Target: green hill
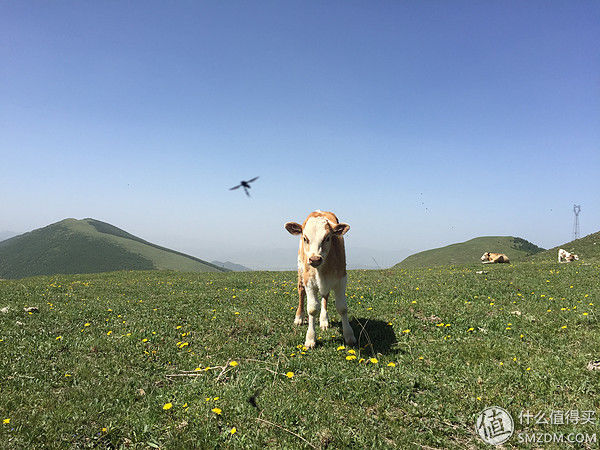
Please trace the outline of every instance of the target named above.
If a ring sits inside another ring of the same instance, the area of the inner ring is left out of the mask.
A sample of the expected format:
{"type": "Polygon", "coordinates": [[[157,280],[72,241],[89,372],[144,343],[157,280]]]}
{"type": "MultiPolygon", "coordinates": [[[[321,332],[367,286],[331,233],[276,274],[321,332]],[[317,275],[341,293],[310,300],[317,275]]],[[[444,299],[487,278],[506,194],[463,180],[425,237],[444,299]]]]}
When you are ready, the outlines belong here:
{"type": "Polygon", "coordinates": [[[223,272],[227,270],[197,258],[153,244],[126,232],[110,224],[89,218],[80,220],[70,218],[0,242],[0,278],[19,278],[38,275],[90,273],[123,270],[170,270],[186,272],[223,272]]]}
{"type": "Polygon", "coordinates": [[[466,264],[480,262],[480,258],[486,251],[504,253],[508,256],[511,261],[523,259],[528,256],[536,254],[545,250],[521,238],[509,236],[485,236],[472,239],[466,242],[453,244],[444,247],[432,249],[417,253],[410,256],[393,267],[400,268],[423,267],[432,266],[466,264]]]}
{"type": "Polygon", "coordinates": [[[577,254],[580,258],[580,261],[596,261],[600,260],[600,232],[596,232],[579,239],[560,245],[534,255],[529,259],[533,261],[557,261],[558,249],[562,248],[569,252],[577,254]]]}

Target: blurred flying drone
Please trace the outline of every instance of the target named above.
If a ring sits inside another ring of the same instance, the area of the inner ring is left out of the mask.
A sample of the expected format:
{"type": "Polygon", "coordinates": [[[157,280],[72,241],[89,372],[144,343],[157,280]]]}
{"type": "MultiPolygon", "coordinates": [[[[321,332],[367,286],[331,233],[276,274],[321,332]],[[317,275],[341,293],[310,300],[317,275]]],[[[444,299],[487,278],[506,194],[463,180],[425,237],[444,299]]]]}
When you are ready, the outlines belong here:
{"type": "Polygon", "coordinates": [[[255,181],[260,177],[256,177],[246,181],[241,181],[239,185],[236,186],[229,189],[230,190],[234,190],[243,187],[244,190],[247,196],[250,197],[249,189],[251,188],[250,183],[251,183],[255,181]]]}

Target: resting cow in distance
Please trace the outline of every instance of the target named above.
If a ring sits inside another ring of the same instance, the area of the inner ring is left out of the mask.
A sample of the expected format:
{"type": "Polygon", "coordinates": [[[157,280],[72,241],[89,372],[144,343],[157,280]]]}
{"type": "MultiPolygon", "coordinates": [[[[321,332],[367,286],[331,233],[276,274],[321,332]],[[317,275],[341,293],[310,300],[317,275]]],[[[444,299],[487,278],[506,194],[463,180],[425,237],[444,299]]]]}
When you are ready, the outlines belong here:
{"type": "Polygon", "coordinates": [[[482,255],[481,260],[484,264],[495,263],[510,263],[509,258],[504,254],[487,252],[482,255]]]}
{"type": "Polygon", "coordinates": [[[571,262],[575,260],[579,260],[579,259],[578,255],[570,253],[563,249],[559,249],[558,252],[558,261],[559,263],[566,262],[571,262]]]}

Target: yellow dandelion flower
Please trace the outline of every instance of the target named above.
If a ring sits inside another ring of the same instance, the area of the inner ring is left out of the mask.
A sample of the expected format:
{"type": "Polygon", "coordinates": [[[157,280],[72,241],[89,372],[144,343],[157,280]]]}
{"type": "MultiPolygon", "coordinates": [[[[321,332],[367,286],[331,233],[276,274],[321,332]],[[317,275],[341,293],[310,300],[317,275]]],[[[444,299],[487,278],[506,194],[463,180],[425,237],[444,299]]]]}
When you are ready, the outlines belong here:
{"type": "Polygon", "coordinates": [[[394,367],[397,365],[393,362],[390,362],[386,365],[389,367],[394,367]]]}
{"type": "Polygon", "coordinates": [[[228,364],[233,367],[234,367],[238,365],[238,362],[234,361],[232,361],[228,364]]]}
{"type": "Polygon", "coordinates": [[[188,402],[184,403],[183,408],[187,408],[188,407],[188,403],[186,403],[188,402]]]}
{"type": "Polygon", "coordinates": [[[107,333],[107,335],[111,335],[112,334],[112,330],[109,330],[107,333]]]}
{"type": "Polygon", "coordinates": [[[343,346],[339,346],[337,349],[337,351],[344,350],[346,347],[342,345],[343,346]]]}
{"type": "Polygon", "coordinates": [[[567,327],[567,325],[563,325],[562,327],[561,325],[561,329],[566,329],[567,327]]]}
{"type": "Polygon", "coordinates": [[[294,376],[294,372],[289,371],[289,372],[286,373],[286,377],[290,378],[290,379],[294,376]]]}
{"type": "Polygon", "coordinates": [[[148,341],[148,340],[149,339],[145,338],[143,339],[142,340],[143,344],[144,343],[148,341]]]}
{"type": "Polygon", "coordinates": [[[410,329],[406,329],[401,332],[406,334],[410,333],[410,329]]]}
{"type": "Polygon", "coordinates": [[[346,360],[353,360],[357,358],[355,355],[348,355],[347,357],[346,355],[346,360]]]}
{"type": "Polygon", "coordinates": [[[348,350],[349,355],[350,354],[354,354],[356,353],[354,349],[349,349],[351,350],[348,350]]]}
{"type": "Polygon", "coordinates": [[[90,323],[86,323],[85,322],[84,327],[89,327],[90,325],[90,323]]]}
{"type": "Polygon", "coordinates": [[[213,408],[211,411],[216,414],[219,415],[221,415],[222,411],[220,408],[213,408]]]}
{"type": "Polygon", "coordinates": [[[11,419],[9,418],[7,418],[3,420],[4,425],[5,424],[9,424],[11,419]]]}
{"type": "Polygon", "coordinates": [[[369,361],[374,364],[377,364],[379,362],[377,358],[370,358],[369,361]]]}
{"type": "Polygon", "coordinates": [[[163,405],[163,410],[167,410],[171,409],[173,405],[170,402],[163,405]]]}
{"type": "Polygon", "coordinates": [[[54,339],[58,340],[62,340],[64,338],[62,336],[58,336],[54,339]]]}
{"type": "Polygon", "coordinates": [[[236,427],[233,427],[230,431],[230,432],[232,435],[236,433],[237,431],[236,427]]]}
{"type": "Polygon", "coordinates": [[[103,429],[102,427],[102,432],[107,432],[107,428],[105,426],[103,429]]]}

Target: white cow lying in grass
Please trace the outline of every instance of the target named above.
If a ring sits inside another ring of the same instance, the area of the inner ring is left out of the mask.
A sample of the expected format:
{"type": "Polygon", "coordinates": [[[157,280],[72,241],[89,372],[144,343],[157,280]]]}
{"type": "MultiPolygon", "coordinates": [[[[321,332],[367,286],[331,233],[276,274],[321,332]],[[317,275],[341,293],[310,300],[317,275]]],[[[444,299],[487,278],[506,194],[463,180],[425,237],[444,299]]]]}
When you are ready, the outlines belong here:
{"type": "Polygon", "coordinates": [[[563,249],[559,249],[558,252],[558,261],[559,263],[566,262],[571,262],[575,260],[579,260],[579,259],[578,255],[574,254],[572,254],[563,249]]]}
{"type": "Polygon", "coordinates": [[[307,297],[308,328],[304,345],[309,348],[315,347],[315,321],[319,304],[321,298],[320,327],[324,330],[328,328],[327,302],[330,291],[334,289],[336,308],[341,317],[343,333],[346,344],[350,345],[355,344],[356,340],[348,319],[347,306],[345,291],[347,280],[344,242],[343,235],[351,228],[348,224],[340,223],[334,213],[317,210],[308,215],[302,226],[295,222],[286,222],[285,227],[288,232],[294,235],[301,235],[298,253],[298,283],[299,303],[294,323],[298,325],[303,324],[304,314],[304,298],[307,297]]]}

